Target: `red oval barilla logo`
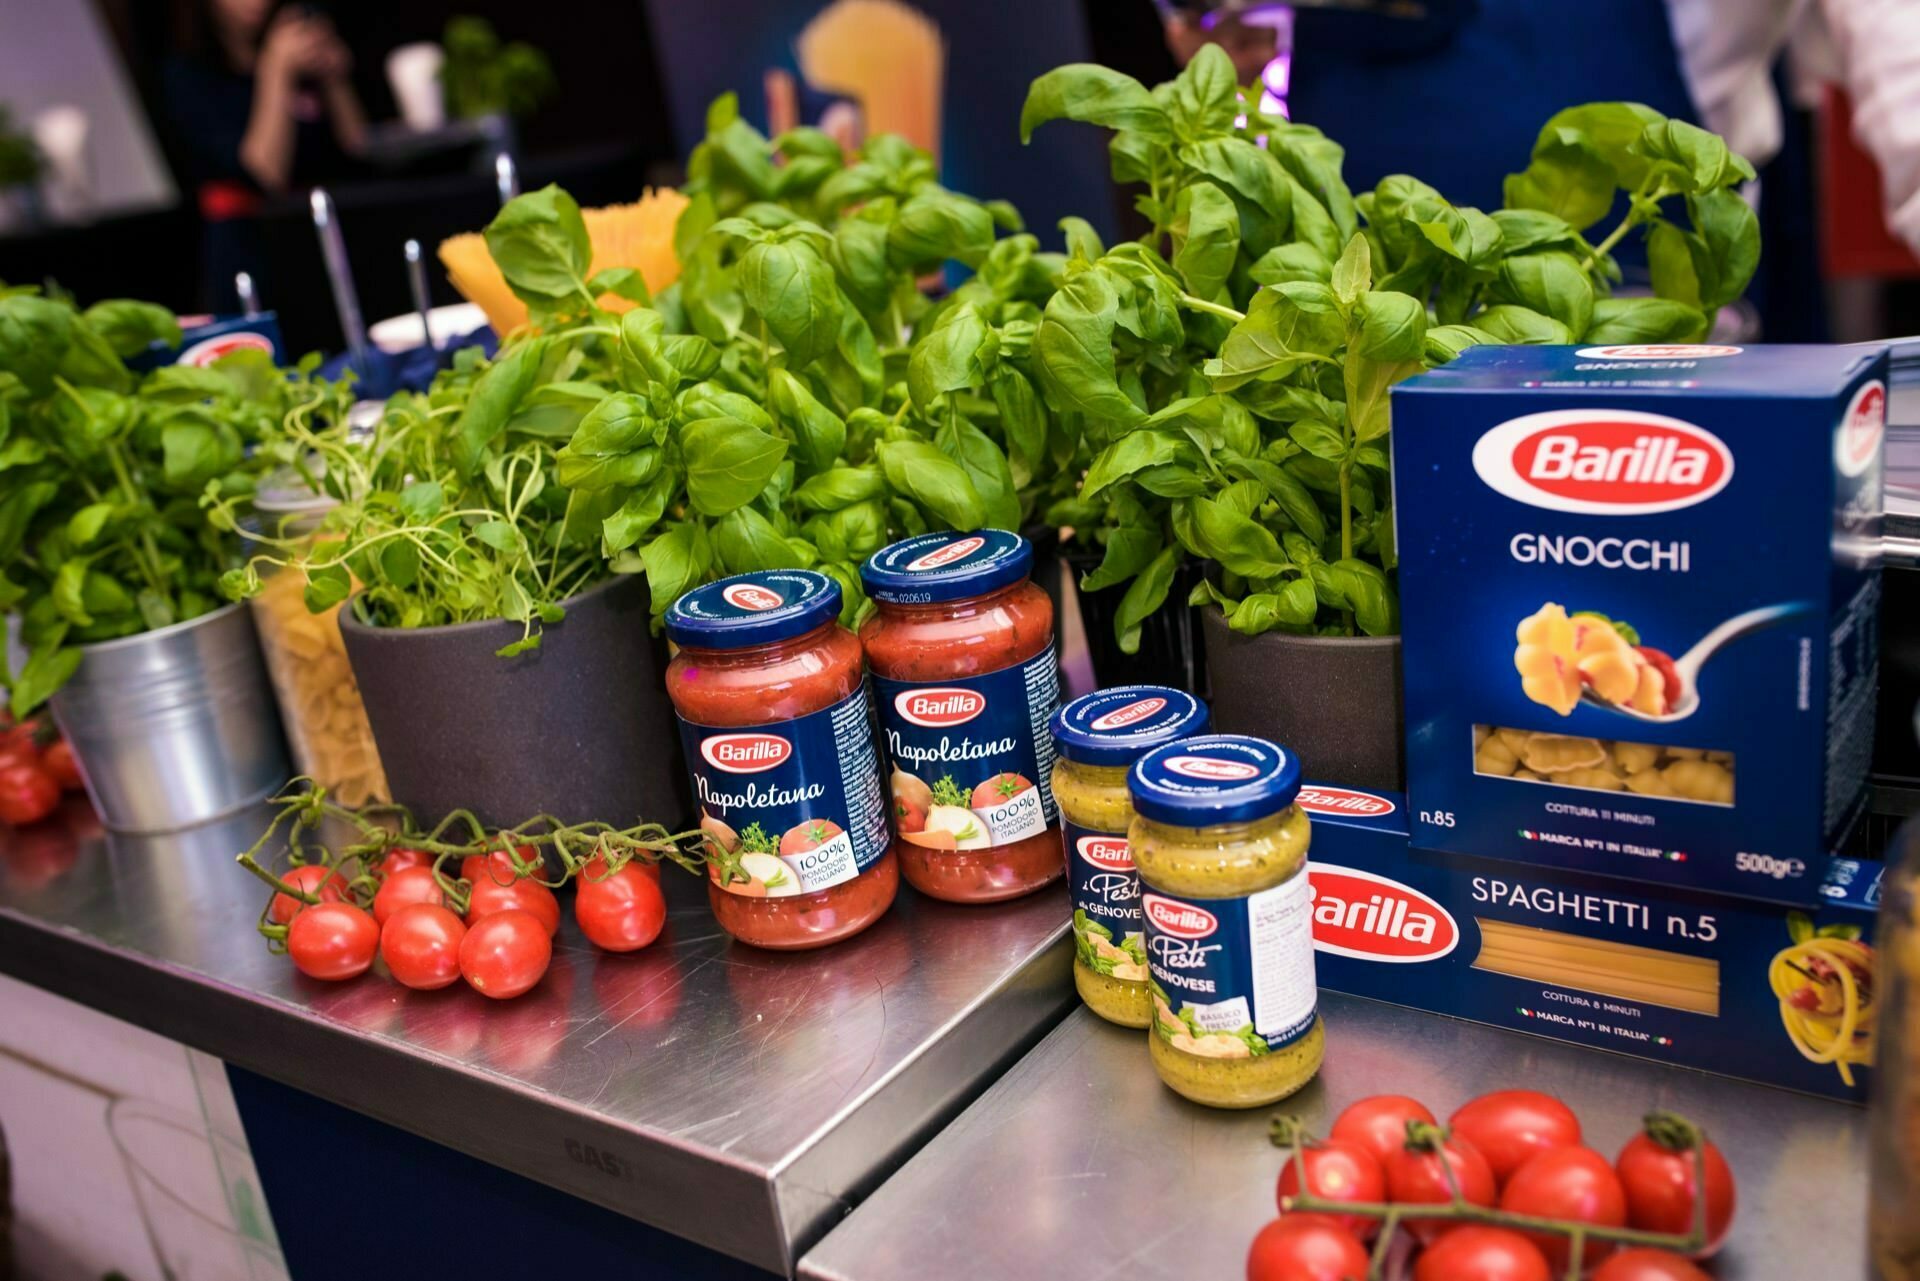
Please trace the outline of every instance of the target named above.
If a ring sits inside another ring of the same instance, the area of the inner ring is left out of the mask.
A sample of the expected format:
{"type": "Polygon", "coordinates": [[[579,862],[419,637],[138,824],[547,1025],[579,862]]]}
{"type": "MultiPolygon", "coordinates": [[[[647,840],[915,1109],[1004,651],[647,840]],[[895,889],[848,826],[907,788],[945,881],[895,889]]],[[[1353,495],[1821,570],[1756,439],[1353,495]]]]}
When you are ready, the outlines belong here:
{"type": "Polygon", "coordinates": [[[969,689],[954,687],[932,687],[903,691],[895,696],[894,705],[898,714],[911,723],[930,728],[942,728],[960,725],[972,720],[985,709],[987,700],[983,694],[969,689]]]}
{"type": "Polygon", "coordinates": [[[760,612],[775,609],[784,604],[784,598],[776,592],[759,584],[737,583],[726,586],[722,591],[723,599],[738,608],[754,612],[760,612]]]}
{"type": "Polygon", "coordinates": [[[1836,444],[1836,464],[1844,476],[1856,477],[1868,470],[1879,456],[1886,421],[1887,397],[1884,385],[1878,380],[1872,380],[1861,387],[1855,394],[1842,418],[1836,444]]]}
{"type": "Polygon", "coordinates": [[[1109,732],[1125,728],[1138,723],[1152,716],[1167,706],[1167,700],[1157,695],[1129,703],[1090,722],[1090,728],[1097,732],[1109,732]]]}
{"type": "Polygon", "coordinates": [[[1218,926],[1217,918],[1210,912],[1191,904],[1165,898],[1149,893],[1142,896],[1143,908],[1148,919],[1159,931],[1178,938],[1197,939],[1210,936],[1218,926]]]}
{"type": "Polygon", "coordinates": [[[1194,779],[1232,782],[1249,780],[1259,776],[1260,770],[1256,765],[1211,757],[1182,755],[1168,758],[1163,765],[1170,772],[1194,779]]]}
{"type": "Polygon", "coordinates": [[[1460,942],[1460,931],[1453,917],[1439,903],[1409,886],[1371,872],[1309,862],[1308,871],[1312,898],[1314,947],[1319,951],[1369,961],[1392,963],[1422,963],[1448,956],[1460,942]]]}
{"type": "Polygon", "coordinates": [[[1584,358],[1622,360],[1671,360],[1727,357],[1740,354],[1744,350],[1737,346],[1698,344],[1631,344],[1623,345],[1590,347],[1578,349],[1577,355],[1584,358]]]}
{"type": "Polygon", "coordinates": [[[907,564],[906,572],[923,572],[941,568],[960,560],[985,545],[985,539],[979,536],[969,536],[943,545],[923,554],[907,564]]]}
{"type": "Polygon", "coordinates": [[[1130,872],[1135,869],[1127,841],[1121,837],[1083,836],[1076,842],[1076,850],[1085,861],[1102,870],[1117,872],[1130,872]]]}
{"type": "Polygon", "coordinates": [[[701,742],[700,751],[703,758],[717,769],[734,774],[757,773],[772,769],[789,759],[793,750],[789,741],[779,736],[765,733],[736,733],[711,736],[701,742]]]}
{"type": "Polygon", "coordinates": [[[1300,808],[1311,813],[1365,817],[1378,817],[1393,813],[1397,807],[1393,801],[1375,794],[1334,787],[1302,785],[1295,800],[1300,808]]]}
{"type": "Polygon", "coordinates": [[[1538,508],[1594,515],[1638,515],[1676,510],[1709,500],[1726,486],[1735,470],[1732,452],[1718,437],[1690,423],[1658,414],[1598,408],[1535,413],[1504,422],[1483,434],[1473,447],[1473,467],[1483,481],[1507,497],[1538,508]]]}
{"type": "Polygon", "coordinates": [[[176,360],[175,364],[196,367],[207,367],[223,357],[242,350],[262,350],[271,354],[273,347],[271,340],[261,334],[249,331],[242,331],[208,338],[185,349],[176,360]]]}

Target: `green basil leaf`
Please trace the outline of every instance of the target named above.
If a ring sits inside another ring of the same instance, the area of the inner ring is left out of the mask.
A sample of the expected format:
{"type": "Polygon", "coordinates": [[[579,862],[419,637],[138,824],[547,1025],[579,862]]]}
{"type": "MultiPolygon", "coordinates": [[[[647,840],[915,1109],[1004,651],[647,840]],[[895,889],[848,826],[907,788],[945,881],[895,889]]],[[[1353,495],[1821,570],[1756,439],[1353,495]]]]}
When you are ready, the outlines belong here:
{"type": "Polygon", "coordinates": [[[1188,291],[1203,299],[1212,299],[1225,283],[1237,258],[1240,240],[1239,216],[1233,201],[1212,182],[1198,182],[1184,188],[1175,202],[1175,215],[1170,228],[1174,249],[1172,264],[1186,283],[1188,291]]]}
{"type": "Polygon", "coordinates": [[[1319,250],[1308,244],[1296,242],[1275,247],[1260,256],[1249,268],[1249,277],[1258,284],[1275,285],[1292,281],[1329,282],[1333,265],[1319,250]]]}
{"type": "Polygon", "coordinates": [[[1236,77],[1232,60],[1219,45],[1210,42],[1202,45],[1172,83],[1171,112],[1176,134],[1183,139],[1194,139],[1230,131],[1239,112],[1236,77]]]}
{"type": "Polygon", "coordinates": [[[1507,257],[1501,262],[1495,284],[1495,291],[1500,300],[1519,304],[1563,323],[1577,341],[1584,334],[1591,322],[1594,303],[1594,289],[1578,260],[1565,251],[1542,251],[1507,257]]]}
{"type": "Polygon", "coordinates": [[[1335,462],[1344,461],[1348,452],[1347,441],[1339,429],[1323,421],[1310,419],[1293,423],[1288,430],[1288,437],[1311,455],[1335,462]]]}
{"type": "Polygon", "coordinates": [[[13,676],[9,688],[8,710],[17,718],[26,718],[70,680],[83,657],[78,647],[62,647],[58,640],[35,647],[18,673],[13,676]]]}
{"type": "Polygon", "coordinates": [[[1694,259],[1687,233],[1673,224],[1662,220],[1649,227],[1647,249],[1651,279],[1656,294],[1662,298],[1697,307],[1702,303],[1701,284],[1695,272],[1694,259]]]}
{"type": "Polygon", "coordinates": [[[1088,468],[1080,490],[1082,498],[1092,498],[1112,484],[1135,478],[1140,473],[1154,467],[1175,466],[1197,472],[1201,464],[1198,452],[1185,436],[1170,431],[1141,429],[1125,433],[1095,456],[1088,468]]]}
{"type": "Polygon", "coordinates": [[[1756,211],[1733,188],[1721,188],[1689,196],[1686,202],[1695,233],[1687,239],[1693,257],[1696,279],[1701,282],[1701,307],[1713,309],[1736,301],[1744,292],[1758,266],[1760,250],[1760,229],[1756,211]]]}
{"type": "Polygon", "coordinates": [[[1698,309],[1680,302],[1661,298],[1632,297],[1599,299],[1594,305],[1593,323],[1582,340],[1597,345],[1664,344],[1697,341],[1706,334],[1706,316],[1698,309]]]}
{"type": "Polygon", "coordinates": [[[1279,574],[1287,563],[1274,534],[1224,496],[1220,500],[1198,497],[1182,499],[1194,541],[1188,550],[1217,562],[1230,572],[1252,578],[1270,577],[1279,574]]]}
{"type": "Polygon", "coordinates": [[[694,509],[707,516],[722,516],[756,499],[767,486],[786,455],[787,443],[748,423],[734,418],[707,418],[690,423],[681,431],[681,451],[685,461],[688,498],[694,509]]]}
{"type": "Polygon", "coordinates": [[[909,498],[950,528],[967,530],[981,527],[985,519],[985,506],[966,470],[936,447],[922,440],[897,440],[882,442],[875,450],[890,489],[909,498]]]}
{"type": "Polygon", "coordinates": [[[27,293],[0,294],[0,368],[15,374],[31,393],[42,395],[49,389],[54,372],[72,343],[75,330],[75,314],[70,306],[27,293]]]}
{"type": "Polygon", "coordinates": [[[803,561],[786,539],[756,510],[750,506],[737,509],[715,523],[710,536],[713,552],[723,574],[736,574],[759,570],[803,567],[803,561]]]}
{"type": "Polygon", "coordinates": [[[941,425],[935,436],[935,445],[962,466],[982,504],[982,523],[995,528],[1018,529],[1021,523],[1021,511],[1007,458],[996,443],[977,427],[963,419],[953,419],[941,425]]]}
{"type": "MultiPolygon", "coordinates": [[[[1291,222],[1293,185],[1288,174],[1266,150],[1240,137],[1206,139],[1179,148],[1179,160],[1232,193],[1240,218],[1241,240],[1255,257],[1282,241],[1291,222]]],[[[1326,244],[1317,244],[1322,250],[1332,256],[1326,244]]]]}
{"type": "Polygon", "coordinates": [[[1114,626],[1117,643],[1122,652],[1131,654],[1138,651],[1143,623],[1164,605],[1179,563],[1179,548],[1169,545],[1153,558],[1128,588],[1115,612],[1114,626]]]}
{"type": "Polygon", "coordinates": [[[126,359],[140,354],[156,343],[168,348],[177,348],[182,342],[182,329],[172,311],[152,303],[126,299],[112,299],[95,303],[82,314],[82,320],[105,340],[119,358],[126,359]]]}
{"type": "Polygon", "coordinates": [[[1044,466],[1048,426],[1047,411],[1038,393],[1025,375],[1011,365],[1003,363],[994,370],[989,382],[989,389],[1000,418],[1001,429],[1017,484],[1024,487],[1044,466]]]}
{"type": "Polygon", "coordinates": [[[1052,405],[1057,409],[1123,425],[1138,422],[1145,414],[1118,386],[1113,345],[1119,300],[1112,277],[1099,268],[1077,271],[1049,301],[1031,346],[1036,371],[1052,405]]]}
{"type": "Polygon", "coordinates": [[[888,232],[888,261],[897,268],[918,273],[928,271],[949,259],[976,267],[992,247],[995,233],[991,214],[978,203],[938,188],[929,188],[903,201],[888,232]]]}
{"type": "Polygon", "coordinates": [[[323,613],[347,598],[352,590],[352,581],[345,565],[335,564],[328,566],[308,569],[306,586],[303,590],[303,601],[311,613],[323,613]]]}
{"type": "Polygon", "coordinates": [[[706,532],[698,522],[682,522],[669,528],[642,547],[640,554],[649,584],[653,615],[662,615],[681,595],[706,579],[711,565],[711,550],[706,532]]]}
{"type": "Polygon", "coordinates": [[[749,248],[739,262],[738,277],[744,297],[796,364],[810,364],[837,345],[840,330],[839,291],[831,268],[807,243],[798,240],[781,243],[760,243],[749,248]]]}
{"type": "Polygon", "coordinates": [[[454,428],[454,464],[464,477],[476,475],[487,447],[503,432],[506,424],[538,379],[541,362],[547,351],[548,339],[533,339],[506,347],[475,382],[454,428]]]}
{"type": "Polygon", "coordinates": [[[1328,286],[1307,282],[1293,282],[1260,290],[1255,296],[1244,319],[1234,325],[1223,344],[1218,362],[1208,362],[1208,372],[1217,391],[1230,391],[1257,378],[1280,378],[1337,349],[1345,337],[1345,326],[1336,297],[1328,286]]]}
{"type": "Polygon", "coordinates": [[[1429,326],[1426,332],[1423,345],[1423,359],[1430,365],[1445,364],[1470,347],[1495,342],[1492,336],[1472,326],[1466,325],[1429,326]]]}
{"type": "Polygon", "coordinates": [[[602,537],[606,554],[611,555],[623,552],[635,545],[659,523],[677,483],[677,478],[669,471],[662,469],[649,481],[626,496],[619,508],[602,520],[602,537]]]}
{"type": "Polygon", "coordinates": [[[1500,246],[1505,253],[1524,253],[1532,250],[1573,244],[1577,238],[1577,232],[1565,219],[1541,209],[1527,208],[1499,209],[1489,216],[1501,233],[1500,246]]]}
{"type": "Polygon", "coordinates": [[[1094,570],[1084,576],[1079,585],[1082,591],[1093,592],[1116,586],[1142,572],[1165,547],[1165,541],[1158,522],[1148,522],[1143,509],[1137,502],[1129,505],[1138,523],[1118,523],[1108,530],[1102,561],[1094,570]]]}
{"type": "Polygon", "coordinates": [[[1059,67],[1034,80],[1022,109],[1020,131],[1023,144],[1029,141],[1034,128],[1051,120],[1067,119],[1123,130],[1161,142],[1171,138],[1171,123],[1167,112],[1137,80],[1101,65],[1081,63],[1059,67]]]}
{"type": "Polygon", "coordinates": [[[517,196],[504,205],[484,232],[489,252],[515,294],[531,303],[561,300],[582,294],[591,260],[591,245],[580,209],[570,194],[551,183],[541,190],[517,196]]]}
{"type": "Polygon", "coordinates": [[[887,306],[892,280],[887,261],[888,227],[882,223],[858,218],[841,220],[833,232],[833,244],[828,248],[828,260],[838,277],[842,289],[863,311],[879,312],[887,306]]]}
{"type": "Polygon", "coordinates": [[[68,520],[65,527],[66,536],[76,547],[85,547],[93,543],[105,529],[107,523],[115,514],[116,504],[109,502],[91,503],[77,510],[68,520]]]}
{"type": "Polygon", "coordinates": [[[1571,331],[1561,322],[1525,307],[1512,304],[1502,304],[1484,308],[1472,315],[1471,325],[1500,343],[1522,345],[1568,345],[1574,340],[1571,331]]]}
{"type": "Polygon", "coordinates": [[[972,305],[964,304],[942,315],[938,327],[917,337],[913,345],[908,365],[908,388],[915,407],[925,414],[940,394],[972,387],[983,380],[981,359],[988,337],[988,327],[972,305]]]}
{"type": "Polygon", "coordinates": [[[1638,188],[1646,175],[1648,162],[1634,147],[1648,126],[1664,119],[1660,113],[1639,103],[1627,102],[1593,102],[1563,109],[1550,118],[1541,130],[1535,149],[1560,141],[1584,140],[1594,152],[1611,167],[1616,185],[1631,190],[1638,188]]]}
{"type": "MultiPolygon", "coordinates": [[[[1257,481],[1299,533],[1283,532],[1283,539],[1303,536],[1317,546],[1327,535],[1326,518],[1305,485],[1284,469],[1263,458],[1230,456],[1222,459],[1222,466],[1232,476],[1257,481]]],[[[1289,559],[1299,560],[1289,552],[1289,559]]]]}
{"type": "Polygon", "coordinates": [[[1318,610],[1318,602],[1311,582],[1304,578],[1294,578],[1287,581],[1278,592],[1253,593],[1241,600],[1228,619],[1230,629],[1241,634],[1256,635],[1273,630],[1277,627],[1302,628],[1312,624],[1318,610]]]}
{"type": "Polygon", "coordinates": [[[1616,190],[1615,169],[1591,142],[1577,134],[1567,136],[1542,137],[1525,172],[1507,175],[1504,186],[1504,203],[1508,208],[1538,209],[1562,218],[1577,230],[1587,228],[1605,216],[1612,206],[1616,190]]]}
{"type": "Polygon", "coordinates": [[[886,480],[879,468],[872,466],[836,466],[812,476],[798,487],[792,495],[794,502],[804,510],[819,512],[833,511],[887,496],[886,480]]]}
{"type": "Polygon", "coordinates": [[[1334,264],[1327,279],[1334,296],[1345,306],[1351,307],[1371,285],[1372,275],[1369,247],[1365,237],[1355,233],[1347,243],[1340,257],[1334,264]]]}
{"type": "Polygon", "coordinates": [[[1674,190],[1690,193],[1704,193],[1754,179],[1755,171],[1745,159],[1732,152],[1717,134],[1680,120],[1662,119],[1647,125],[1629,150],[1647,161],[1674,190]]]}
{"type": "Polygon", "coordinates": [[[775,416],[793,433],[800,448],[801,457],[809,470],[818,471],[832,465],[846,447],[846,423],[819,401],[799,378],[786,369],[775,369],[768,376],[769,402],[775,416]]]}

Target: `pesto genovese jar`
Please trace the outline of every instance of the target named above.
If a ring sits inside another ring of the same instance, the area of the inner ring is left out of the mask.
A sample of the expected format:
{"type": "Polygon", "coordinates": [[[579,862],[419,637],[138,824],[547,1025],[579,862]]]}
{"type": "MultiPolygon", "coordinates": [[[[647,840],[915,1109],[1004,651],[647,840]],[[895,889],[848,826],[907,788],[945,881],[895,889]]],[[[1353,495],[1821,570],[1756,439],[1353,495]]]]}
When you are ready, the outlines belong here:
{"type": "Polygon", "coordinates": [[[1127,831],[1135,813],[1127,788],[1127,769],[1151,748],[1206,731],[1208,709],[1191,694],[1165,687],[1138,685],[1101,690],[1076,699],[1055,713],[1050,724],[1056,751],[1051,787],[1059,808],[1073,912],[1075,947],[1074,978],[1079,995],[1094,1013],[1121,1026],[1146,1028],[1152,1020],[1139,883],[1127,845],[1127,831]]]}
{"type": "Polygon", "coordinates": [[[1273,742],[1248,736],[1213,735],[1167,744],[1140,757],[1128,775],[1135,813],[1128,844],[1140,878],[1153,1010],[1148,1046],[1158,1074],[1175,1092],[1204,1105],[1232,1108],[1264,1107],[1299,1090],[1316,1074],[1324,1054],[1324,1031],[1317,1012],[1308,874],[1309,818],[1294,802],[1300,783],[1297,759],[1273,742]]]}

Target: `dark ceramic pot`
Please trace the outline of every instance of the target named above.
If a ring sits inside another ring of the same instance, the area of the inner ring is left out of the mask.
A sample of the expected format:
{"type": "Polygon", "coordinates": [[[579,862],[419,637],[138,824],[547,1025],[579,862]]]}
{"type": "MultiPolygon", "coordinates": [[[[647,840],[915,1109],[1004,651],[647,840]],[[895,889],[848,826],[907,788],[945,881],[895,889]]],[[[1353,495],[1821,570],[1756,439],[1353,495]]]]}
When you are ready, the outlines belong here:
{"type": "Polygon", "coordinates": [[[664,688],[665,646],[650,633],[650,592],[642,575],[619,575],[564,602],[566,618],[544,628],[540,648],[509,659],[494,652],[522,635],[518,624],[490,621],[414,629],[375,627],[356,620],[351,604],[340,613],[341,631],[394,799],[428,825],[455,808],[472,809],[487,826],[508,826],[545,812],[569,822],[599,820],[625,828],[645,819],[678,828],[690,813],[673,712],[664,688]]]}
{"type": "Polygon", "coordinates": [[[1202,610],[1212,694],[1213,724],[1219,732],[1257,735],[1277,741],[1298,755],[1305,779],[1380,790],[1405,790],[1405,744],[1400,637],[1303,637],[1274,631],[1250,637],[1229,630],[1223,612],[1211,605],[1202,610]]]}
{"type": "Polygon", "coordinates": [[[1206,647],[1198,610],[1185,603],[1194,586],[1204,576],[1202,563],[1184,560],[1176,571],[1164,605],[1142,623],[1140,648],[1132,655],[1120,650],[1114,634],[1114,621],[1128,586],[1124,584],[1089,593],[1079,588],[1079,580],[1099,566],[1105,553],[1101,547],[1067,542],[1059,550],[1063,572],[1071,578],[1098,688],[1132,684],[1152,684],[1176,687],[1205,699],[1208,695],[1206,647]]]}

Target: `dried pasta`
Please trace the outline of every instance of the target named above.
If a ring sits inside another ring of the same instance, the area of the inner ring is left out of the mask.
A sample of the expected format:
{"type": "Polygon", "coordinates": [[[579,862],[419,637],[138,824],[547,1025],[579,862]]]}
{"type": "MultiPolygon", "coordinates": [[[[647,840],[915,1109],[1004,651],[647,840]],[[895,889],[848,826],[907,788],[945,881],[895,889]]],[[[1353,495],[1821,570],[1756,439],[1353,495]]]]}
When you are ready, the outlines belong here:
{"type": "Polygon", "coordinates": [[[337,609],[315,616],[305,606],[303,575],[284,570],[265,578],[260,592],[252,601],[253,614],[297,769],[329,789],[337,803],[352,807],[392,799],[338,626],[337,609]]]}
{"type": "Polygon", "coordinates": [[[1736,780],[1734,753],[1724,751],[1602,739],[1477,724],[1473,731],[1475,772],[1482,775],[1589,790],[1628,792],[1641,796],[1722,805],[1734,804],[1736,780]]]}

